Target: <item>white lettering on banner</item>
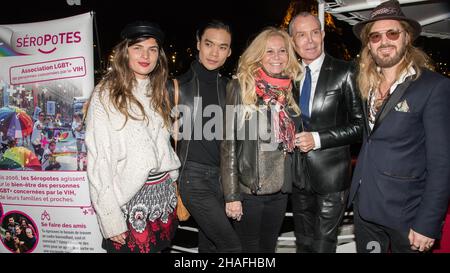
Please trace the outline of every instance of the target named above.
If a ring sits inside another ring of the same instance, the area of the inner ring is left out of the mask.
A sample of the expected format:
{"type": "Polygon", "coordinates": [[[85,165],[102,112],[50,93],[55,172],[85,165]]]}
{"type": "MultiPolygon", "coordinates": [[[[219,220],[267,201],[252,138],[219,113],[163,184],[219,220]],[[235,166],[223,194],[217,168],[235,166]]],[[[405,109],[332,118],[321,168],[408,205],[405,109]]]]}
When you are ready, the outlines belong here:
{"type": "Polygon", "coordinates": [[[66,0],[67,4],[71,6],[76,5],[80,6],[81,4],[81,0],[66,0]]]}

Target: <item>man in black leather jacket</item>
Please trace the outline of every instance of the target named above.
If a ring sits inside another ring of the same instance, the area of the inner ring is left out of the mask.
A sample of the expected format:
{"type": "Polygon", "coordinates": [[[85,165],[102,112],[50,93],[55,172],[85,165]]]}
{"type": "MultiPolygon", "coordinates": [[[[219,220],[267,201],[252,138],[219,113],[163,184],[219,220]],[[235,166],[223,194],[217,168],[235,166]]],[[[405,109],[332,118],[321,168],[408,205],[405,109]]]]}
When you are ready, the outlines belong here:
{"type": "MultiPolygon", "coordinates": [[[[182,164],[178,182],[181,197],[184,204],[199,226],[199,240],[198,249],[200,253],[210,252],[240,252],[241,248],[239,240],[225,213],[225,206],[222,187],[220,180],[220,141],[222,137],[222,110],[225,104],[226,88],[229,79],[220,75],[219,70],[231,53],[231,32],[230,27],[222,22],[214,20],[208,23],[197,32],[197,48],[199,52],[198,57],[187,72],[176,79],[179,84],[179,99],[178,103],[180,114],[180,136],[177,145],[177,152],[182,164]]],[[[173,83],[169,81],[169,89],[172,99],[174,99],[173,83]]]]}
{"type": "MultiPolygon", "coordinates": [[[[296,83],[294,94],[301,109],[304,131],[297,134],[297,146],[306,156],[306,161],[310,176],[303,181],[294,181],[294,185],[291,198],[295,228],[297,252],[336,252],[338,229],[345,211],[351,178],[351,157],[349,145],[359,140],[361,136],[362,113],[360,100],[356,87],[353,68],[349,63],[335,59],[324,53],[324,39],[325,33],[322,29],[318,18],[308,13],[299,13],[290,23],[289,30],[294,42],[296,51],[301,58],[305,76],[296,83]]],[[[299,123],[296,128],[301,128],[299,123]]]]}

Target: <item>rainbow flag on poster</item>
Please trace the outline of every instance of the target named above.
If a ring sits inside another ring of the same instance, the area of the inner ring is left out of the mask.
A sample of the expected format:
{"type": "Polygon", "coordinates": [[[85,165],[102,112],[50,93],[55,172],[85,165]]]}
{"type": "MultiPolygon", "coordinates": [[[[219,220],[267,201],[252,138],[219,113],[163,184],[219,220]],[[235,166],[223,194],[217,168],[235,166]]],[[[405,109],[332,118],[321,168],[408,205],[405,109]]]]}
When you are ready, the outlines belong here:
{"type": "Polygon", "coordinates": [[[8,27],[4,26],[0,26],[0,57],[5,57],[16,56],[25,55],[20,53],[11,48],[11,39],[13,35],[13,31],[8,27]]]}
{"type": "Polygon", "coordinates": [[[1,42],[0,43],[0,57],[4,57],[15,56],[21,55],[20,54],[16,52],[12,49],[7,46],[6,45],[5,43],[1,42]]]}

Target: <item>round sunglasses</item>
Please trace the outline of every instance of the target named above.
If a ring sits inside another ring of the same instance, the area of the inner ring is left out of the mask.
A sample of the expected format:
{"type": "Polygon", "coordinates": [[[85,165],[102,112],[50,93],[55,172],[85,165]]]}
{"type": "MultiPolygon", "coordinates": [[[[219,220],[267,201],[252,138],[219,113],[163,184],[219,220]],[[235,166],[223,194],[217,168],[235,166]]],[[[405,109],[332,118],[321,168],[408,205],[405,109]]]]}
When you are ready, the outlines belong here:
{"type": "Polygon", "coordinates": [[[394,41],[398,39],[400,35],[401,32],[405,32],[403,31],[390,29],[390,30],[385,31],[381,32],[375,32],[369,33],[369,35],[368,36],[371,43],[377,43],[381,40],[382,36],[382,34],[385,34],[388,39],[392,41],[394,41]]]}

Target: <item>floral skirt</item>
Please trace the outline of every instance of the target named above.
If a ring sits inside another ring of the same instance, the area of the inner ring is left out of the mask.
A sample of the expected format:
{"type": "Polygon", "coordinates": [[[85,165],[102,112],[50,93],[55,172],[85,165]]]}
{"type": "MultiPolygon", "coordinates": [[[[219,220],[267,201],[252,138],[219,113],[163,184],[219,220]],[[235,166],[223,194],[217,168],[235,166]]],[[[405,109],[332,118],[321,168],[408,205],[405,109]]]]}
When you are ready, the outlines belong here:
{"type": "Polygon", "coordinates": [[[176,189],[175,184],[168,173],[149,176],[146,183],[141,189],[122,209],[127,220],[128,231],[124,246],[108,239],[104,239],[102,246],[107,252],[112,253],[116,252],[125,253],[153,253],[158,252],[170,246],[172,240],[178,225],[175,207],[177,203],[176,189]]]}

